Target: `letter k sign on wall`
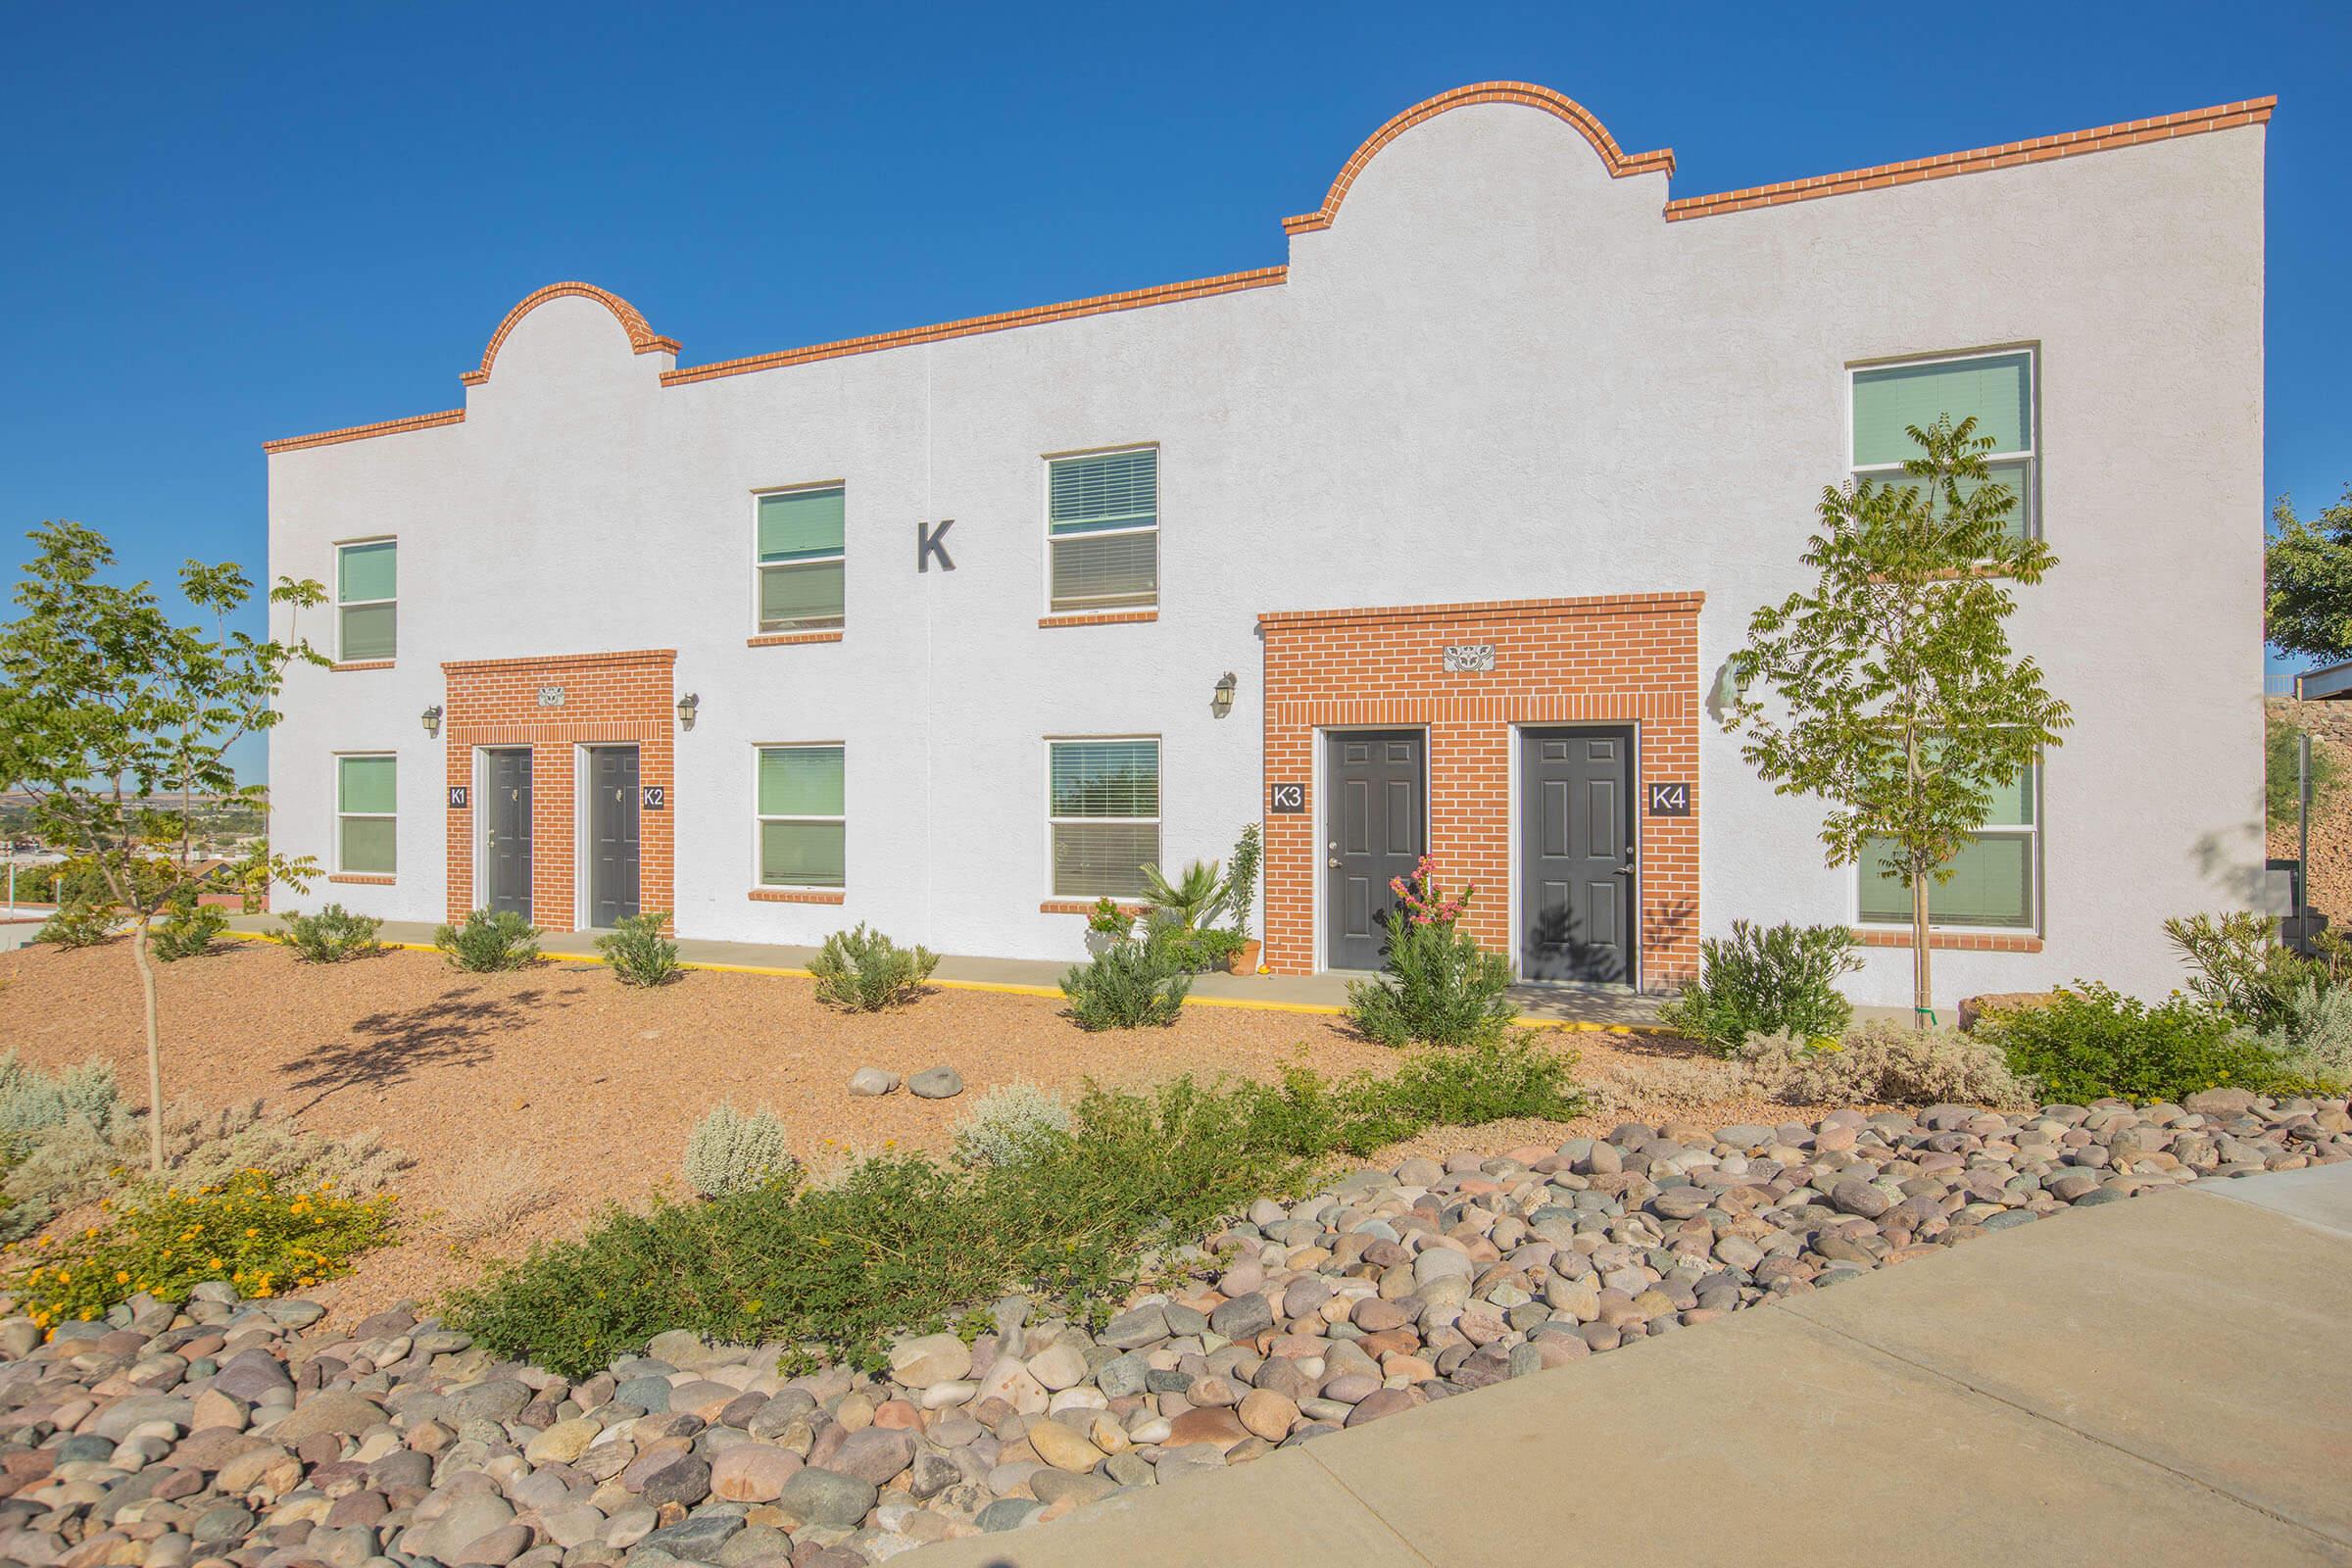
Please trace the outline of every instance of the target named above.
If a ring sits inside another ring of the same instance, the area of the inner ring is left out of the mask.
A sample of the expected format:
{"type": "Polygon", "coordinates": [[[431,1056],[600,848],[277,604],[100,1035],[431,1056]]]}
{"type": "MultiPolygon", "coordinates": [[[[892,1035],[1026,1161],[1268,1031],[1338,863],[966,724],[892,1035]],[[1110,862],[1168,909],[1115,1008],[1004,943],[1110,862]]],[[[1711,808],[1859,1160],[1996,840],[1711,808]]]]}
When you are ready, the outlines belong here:
{"type": "Polygon", "coordinates": [[[926,524],[918,520],[918,573],[929,571],[931,561],[936,557],[942,571],[953,571],[956,564],[944,546],[944,537],[954,524],[953,518],[942,520],[935,525],[926,524]]]}

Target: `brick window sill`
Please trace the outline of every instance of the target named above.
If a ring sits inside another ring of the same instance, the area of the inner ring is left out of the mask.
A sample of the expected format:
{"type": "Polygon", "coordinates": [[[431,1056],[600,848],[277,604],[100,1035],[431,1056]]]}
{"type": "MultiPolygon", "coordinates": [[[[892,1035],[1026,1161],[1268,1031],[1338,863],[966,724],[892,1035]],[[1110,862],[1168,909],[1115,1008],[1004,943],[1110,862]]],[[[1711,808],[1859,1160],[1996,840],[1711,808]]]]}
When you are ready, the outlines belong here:
{"type": "Polygon", "coordinates": [[[1155,622],[1157,618],[1157,609],[1131,612],[1049,614],[1039,618],[1038,625],[1042,628],[1155,622]]]}
{"type": "Polygon", "coordinates": [[[792,633],[761,634],[747,638],[746,647],[753,648],[832,643],[841,643],[845,637],[842,629],[832,629],[792,633]]]}
{"type": "Polygon", "coordinates": [[[345,672],[389,669],[396,667],[396,660],[374,660],[372,661],[339,662],[329,665],[330,672],[345,672]]]}
{"type": "Polygon", "coordinates": [[[753,902],[783,904],[821,905],[838,906],[846,903],[846,890],[756,888],[749,891],[748,898],[753,902]]]}
{"type": "MultiPolygon", "coordinates": [[[[1932,932],[1930,938],[1930,950],[2020,954],[2037,954],[2043,951],[2043,940],[2038,934],[2008,932],[1932,932]]],[[[1912,933],[1906,929],[1856,927],[1851,931],[1858,945],[1869,948],[1909,949],[1913,946],[1912,933]]]]}
{"type": "MultiPolygon", "coordinates": [[[[1040,913],[1087,915],[1095,911],[1095,900],[1048,900],[1040,903],[1040,913]]],[[[1141,903],[1122,903],[1117,906],[1121,912],[1132,918],[1140,918],[1150,906],[1141,903]]]]}
{"type": "Polygon", "coordinates": [[[397,885],[396,876],[387,874],[360,873],[332,873],[325,878],[329,883],[347,885],[391,886],[397,885]]]}

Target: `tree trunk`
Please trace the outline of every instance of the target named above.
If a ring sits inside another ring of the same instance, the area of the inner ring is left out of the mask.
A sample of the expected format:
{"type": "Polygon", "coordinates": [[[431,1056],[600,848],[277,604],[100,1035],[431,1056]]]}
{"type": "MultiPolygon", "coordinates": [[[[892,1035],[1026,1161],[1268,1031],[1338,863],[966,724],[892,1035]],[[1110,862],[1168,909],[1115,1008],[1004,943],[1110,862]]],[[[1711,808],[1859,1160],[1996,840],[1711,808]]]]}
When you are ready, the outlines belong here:
{"type": "Polygon", "coordinates": [[[147,1066],[148,1071],[149,1150],[151,1172],[161,1178],[165,1169],[165,1155],[157,997],[154,970],[148,954],[149,922],[143,915],[133,924],[131,951],[142,984],[147,1066]]]}
{"type": "Polygon", "coordinates": [[[1912,931],[1915,961],[1915,1029],[1926,1030],[1933,1020],[1932,960],[1930,902],[1933,874],[1915,867],[1912,880],[1912,931]]]}

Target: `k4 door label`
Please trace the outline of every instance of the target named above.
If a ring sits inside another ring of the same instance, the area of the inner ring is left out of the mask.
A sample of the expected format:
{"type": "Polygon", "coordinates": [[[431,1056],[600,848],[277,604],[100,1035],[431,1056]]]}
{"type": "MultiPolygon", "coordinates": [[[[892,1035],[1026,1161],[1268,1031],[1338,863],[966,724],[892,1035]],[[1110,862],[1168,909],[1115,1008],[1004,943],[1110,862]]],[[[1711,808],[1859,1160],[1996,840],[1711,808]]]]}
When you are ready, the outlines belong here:
{"type": "Polygon", "coordinates": [[[1687,782],[1652,782],[1646,785],[1647,814],[1654,816],[1688,816],[1690,810],[1690,786],[1687,782]]]}

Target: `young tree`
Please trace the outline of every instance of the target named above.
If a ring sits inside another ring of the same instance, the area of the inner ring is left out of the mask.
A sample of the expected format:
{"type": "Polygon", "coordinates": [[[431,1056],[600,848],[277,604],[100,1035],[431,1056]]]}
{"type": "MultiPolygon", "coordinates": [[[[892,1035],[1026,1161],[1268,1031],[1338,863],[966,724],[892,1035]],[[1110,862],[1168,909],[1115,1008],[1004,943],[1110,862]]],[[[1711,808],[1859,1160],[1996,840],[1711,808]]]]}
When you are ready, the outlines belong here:
{"type": "Polygon", "coordinates": [[[2269,642],[2285,652],[2329,662],[2352,659],[2352,485],[2347,485],[2343,497],[2309,521],[2297,517],[2289,498],[2279,497],[2272,514],[2278,528],[2266,545],[2266,635],[2269,642]]]}
{"type": "MultiPolygon", "coordinates": [[[[185,599],[215,620],[211,630],[173,625],[146,581],[123,587],[100,579],[116,559],[104,537],[86,525],[47,522],[30,535],[38,550],[13,595],[21,614],[0,629],[0,787],[29,793],[34,830],[69,850],[130,924],[130,951],[144,1000],[151,1168],[164,1166],[162,1084],[155,977],[149,950],[150,929],[159,914],[194,900],[198,875],[192,808],[198,796],[261,807],[262,787],[240,786],[225,754],[237,740],[275,723],[274,698],[291,662],[327,662],[301,641],[259,641],[224,624],[252,589],[236,565],[186,563],[179,577],[185,599]]],[[[321,584],[281,578],[269,600],[300,609],[324,603],[321,584]]],[[[313,862],[264,857],[248,875],[302,884],[313,872],[313,862]]]]}
{"type": "Polygon", "coordinates": [[[1917,1020],[1932,1018],[1931,893],[1988,815],[1993,791],[2014,781],[2072,722],[2068,707],[2050,696],[2032,658],[2014,658],[2003,626],[2015,606],[2007,584],[2034,585],[2057,562],[2045,544],[2008,531],[2017,497],[1990,479],[1984,456],[1994,441],[1976,435],[1973,416],[1954,427],[1946,416],[1931,429],[1909,428],[1921,454],[1905,464],[1908,480],[1827,488],[1803,562],[1819,573],[1816,585],[1752,614],[1747,645],[1731,662],[1739,696],[1723,716],[1725,729],[1746,735],[1741,756],[1782,793],[1816,795],[1830,805],[1821,835],[1832,867],[1875,857],[1910,890],[1917,1020]]]}

